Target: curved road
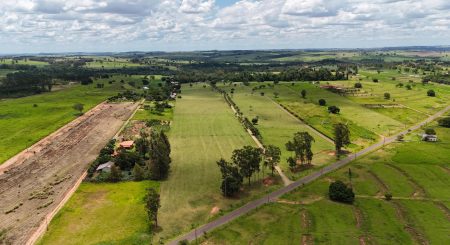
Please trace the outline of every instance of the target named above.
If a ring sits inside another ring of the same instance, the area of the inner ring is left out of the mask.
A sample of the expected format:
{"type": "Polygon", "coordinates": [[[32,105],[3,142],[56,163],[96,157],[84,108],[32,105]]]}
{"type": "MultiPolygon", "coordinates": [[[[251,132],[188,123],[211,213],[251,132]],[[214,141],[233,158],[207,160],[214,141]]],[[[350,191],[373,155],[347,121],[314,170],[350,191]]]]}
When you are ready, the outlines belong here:
{"type": "Polygon", "coordinates": [[[318,171],[313,173],[298,180],[289,185],[279,189],[256,200],[250,202],[245,205],[226,214],[209,223],[203,225],[187,233],[176,238],[167,244],[176,245],[181,241],[184,240],[192,241],[204,234],[205,232],[209,232],[259,207],[274,200],[287,193],[299,187],[311,182],[328,173],[340,168],[359,157],[376,150],[385,145],[394,142],[398,135],[405,134],[418,129],[423,126],[433,121],[445,113],[450,110],[450,104],[449,106],[429,117],[424,121],[413,126],[404,131],[398,133],[390,137],[386,137],[381,141],[362,150],[327,166],[318,171]]]}

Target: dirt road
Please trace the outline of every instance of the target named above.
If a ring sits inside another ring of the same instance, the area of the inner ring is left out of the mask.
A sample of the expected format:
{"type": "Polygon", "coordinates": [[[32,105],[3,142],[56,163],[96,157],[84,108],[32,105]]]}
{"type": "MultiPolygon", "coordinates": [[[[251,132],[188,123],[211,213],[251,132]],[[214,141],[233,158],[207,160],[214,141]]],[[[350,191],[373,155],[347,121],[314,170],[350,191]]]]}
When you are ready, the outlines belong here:
{"type": "Polygon", "coordinates": [[[390,137],[385,138],[379,142],[364,149],[358,152],[331,164],[296,181],[289,185],[279,189],[256,200],[250,202],[245,205],[210,222],[202,226],[176,238],[167,244],[174,245],[183,240],[192,241],[206,233],[208,233],[217,228],[265,204],[273,201],[277,199],[281,196],[293,190],[317,179],[324,175],[340,168],[360,157],[376,150],[395,141],[398,135],[402,134],[403,135],[418,129],[435,120],[450,110],[450,105],[440,111],[429,117],[425,120],[405,130],[390,137]]]}
{"type": "Polygon", "coordinates": [[[110,140],[132,113],[138,104],[133,103],[109,104],[103,103],[36,144],[12,159],[0,173],[0,230],[6,230],[6,242],[13,244],[25,244],[48,214],[57,206],[82,175],[90,162],[94,160],[103,146],[110,140]]]}

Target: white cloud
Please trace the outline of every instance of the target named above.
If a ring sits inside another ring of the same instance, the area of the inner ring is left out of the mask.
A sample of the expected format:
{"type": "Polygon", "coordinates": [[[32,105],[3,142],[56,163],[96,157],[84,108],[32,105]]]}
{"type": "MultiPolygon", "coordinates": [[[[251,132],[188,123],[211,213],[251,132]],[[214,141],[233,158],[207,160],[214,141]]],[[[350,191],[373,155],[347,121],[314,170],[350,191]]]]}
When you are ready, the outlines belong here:
{"type": "Polygon", "coordinates": [[[1,0],[0,8],[0,52],[18,51],[87,50],[136,50],[179,49],[252,48],[290,48],[344,46],[351,47],[398,45],[408,45],[449,44],[450,36],[450,2],[446,0],[371,0],[238,0],[224,8],[219,8],[213,0],[1,0]]]}

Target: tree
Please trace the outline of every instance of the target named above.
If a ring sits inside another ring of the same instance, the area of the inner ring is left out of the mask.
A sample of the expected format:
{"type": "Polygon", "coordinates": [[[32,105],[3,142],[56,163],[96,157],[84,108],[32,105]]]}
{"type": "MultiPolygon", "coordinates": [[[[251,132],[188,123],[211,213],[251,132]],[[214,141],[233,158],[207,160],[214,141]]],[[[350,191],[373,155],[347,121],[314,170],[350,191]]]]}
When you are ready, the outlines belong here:
{"type": "Polygon", "coordinates": [[[256,117],[252,119],[252,123],[253,125],[257,125],[258,123],[259,118],[257,117],[256,117]]]}
{"type": "Polygon", "coordinates": [[[80,103],[76,103],[78,104],[74,104],[72,107],[73,109],[79,111],[80,115],[81,114],[84,108],[84,105],[80,103]]]}
{"type": "Polygon", "coordinates": [[[143,168],[138,164],[135,164],[132,171],[134,180],[139,181],[143,180],[144,178],[145,180],[145,172],[143,168]]]}
{"type": "Polygon", "coordinates": [[[348,126],[342,123],[339,123],[334,125],[335,145],[336,151],[338,155],[341,151],[341,149],[342,147],[350,144],[350,132],[348,126]]]}
{"type": "MultiPolygon", "coordinates": [[[[149,153],[150,143],[149,134],[144,131],[141,131],[140,134],[140,138],[139,138],[136,140],[135,141],[136,151],[144,158],[146,158],[147,153],[149,153]]],[[[160,123],[159,120],[158,122],[160,123]]]]}
{"type": "Polygon", "coordinates": [[[436,135],[436,131],[432,128],[428,128],[426,129],[425,130],[425,134],[432,135],[436,135]]]}
{"type": "Polygon", "coordinates": [[[340,108],[336,106],[332,105],[334,106],[329,106],[328,108],[328,112],[331,113],[336,114],[340,113],[340,108]]]}
{"type": "Polygon", "coordinates": [[[412,90],[412,86],[409,84],[407,84],[406,87],[407,90],[412,90]]]}
{"type": "Polygon", "coordinates": [[[301,95],[304,100],[306,97],[307,91],[303,89],[302,91],[301,89],[301,95]]]}
{"type": "Polygon", "coordinates": [[[436,95],[435,91],[431,89],[427,91],[427,95],[431,97],[435,97],[436,95]]]}
{"type": "Polygon", "coordinates": [[[243,178],[241,174],[239,173],[239,169],[234,163],[230,163],[224,160],[225,159],[220,159],[217,163],[217,164],[220,168],[220,169],[222,176],[222,180],[221,189],[224,196],[230,197],[232,196],[239,191],[241,187],[243,182],[243,178]]]}
{"type": "Polygon", "coordinates": [[[119,167],[114,164],[114,165],[111,166],[111,169],[108,177],[108,181],[113,182],[117,182],[121,180],[122,178],[122,173],[120,167],[119,167]]]}
{"type": "Polygon", "coordinates": [[[245,146],[241,149],[237,149],[233,151],[232,156],[231,158],[234,164],[239,167],[239,173],[244,177],[248,178],[249,186],[250,184],[250,179],[253,174],[257,171],[260,171],[261,153],[261,149],[256,147],[246,146],[245,146]]]}
{"type": "Polygon", "coordinates": [[[315,141],[313,137],[307,132],[297,132],[297,133],[294,134],[293,140],[286,143],[286,149],[289,151],[293,151],[295,154],[295,162],[300,161],[302,165],[303,164],[311,164],[312,159],[313,157],[312,146],[312,142],[314,142],[315,141]]]}
{"type": "Polygon", "coordinates": [[[438,120],[438,123],[440,126],[450,128],[450,117],[444,117],[446,118],[442,118],[438,120]]]}
{"type": "Polygon", "coordinates": [[[150,140],[150,156],[152,179],[159,180],[167,178],[169,173],[171,160],[170,156],[171,148],[169,141],[167,137],[163,131],[159,132],[152,130],[150,140]]]}
{"type": "Polygon", "coordinates": [[[376,78],[372,79],[374,81],[372,82],[378,83],[380,81],[376,78]]]}
{"type": "Polygon", "coordinates": [[[326,100],[324,99],[319,99],[319,101],[318,101],[320,106],[326,106],[326,100]]]}
{"type": "Polygon", "coordinates": [[[264,155],[265,156],[264,165],[269,167],[271,170],[272,177],[274,174],[274,170],[276,165],[277,166],[280,160],[281,155],[281,151],[279,147],[272,145],[268,145],[265,150],[264,155]]]}
{"type": "Polygon", "coordinates": [[[275,92],[273,93],[275,98],[278,98],[279,94],[279,92],[275,92]]]}
{"type": "Polygon", "coordinates": [[[146,205],[145,206],[147,212],[147,216],[149,221],[150,227],[158,227],[158,220],[157,215],[158,217],[158,211],[161,206],[160,203],[160,196],[155,189],[151,188],[147,189],[147,194],[145,198],[146,205]]]}
{"type": "Polygon", "coordinates": [[[358,82],[354,84],[354,87],[357,88],[362,88],[362,83],[358,82]]]}
{"type": "Polygon", "coordinates": [[[390,98],[390,93],[386,92],[384,94],[384,99],[385,99],[389,100],[390,98]]]}
{"type": "Polygon", "coordinates": [[[116,165],[122,169],[123,170],[127,171],[131,170],[134,166],[136,164],[140,163],[142,160],[140,156],[137,152],[131,152],[123,150],[124,151],[120,151],[115,160],[116,165]]]}
{"type": "Polygon", "coordinates": [[[342,181],[338,180],[330,184],[329,189],[329,198],[334,201],[346,203],[350,203],[350,204],[354,202],[355,195],[352,189],[352,188],[346,186],[342,181]]]}

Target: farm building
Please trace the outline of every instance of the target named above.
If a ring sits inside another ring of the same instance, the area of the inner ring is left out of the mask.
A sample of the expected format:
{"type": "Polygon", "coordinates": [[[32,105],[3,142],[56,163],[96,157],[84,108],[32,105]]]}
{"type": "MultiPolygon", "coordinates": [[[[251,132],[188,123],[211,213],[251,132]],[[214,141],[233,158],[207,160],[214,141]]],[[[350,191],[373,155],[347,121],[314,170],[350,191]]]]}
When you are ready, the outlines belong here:
{"type": "Polygon", "coordinates": [[[127,149],[131,149],[134,145],[134,141],[124,141],[119,144],[120,148],[127,149]]]}
{"type": "Polygon", "coordinates": [[[424,134],[423,133],[422,138],[423,141],[434,142],[438,141],[438,137],[435,135],[424,134]]]}
{"type": "Polygon", "coordinates": [[[98,172],[110,172],[111,170],[111,168],[114,164],[114,162],[110,161],[108,162],[107,162],[98,166],[96,170],[98,172]]]}

